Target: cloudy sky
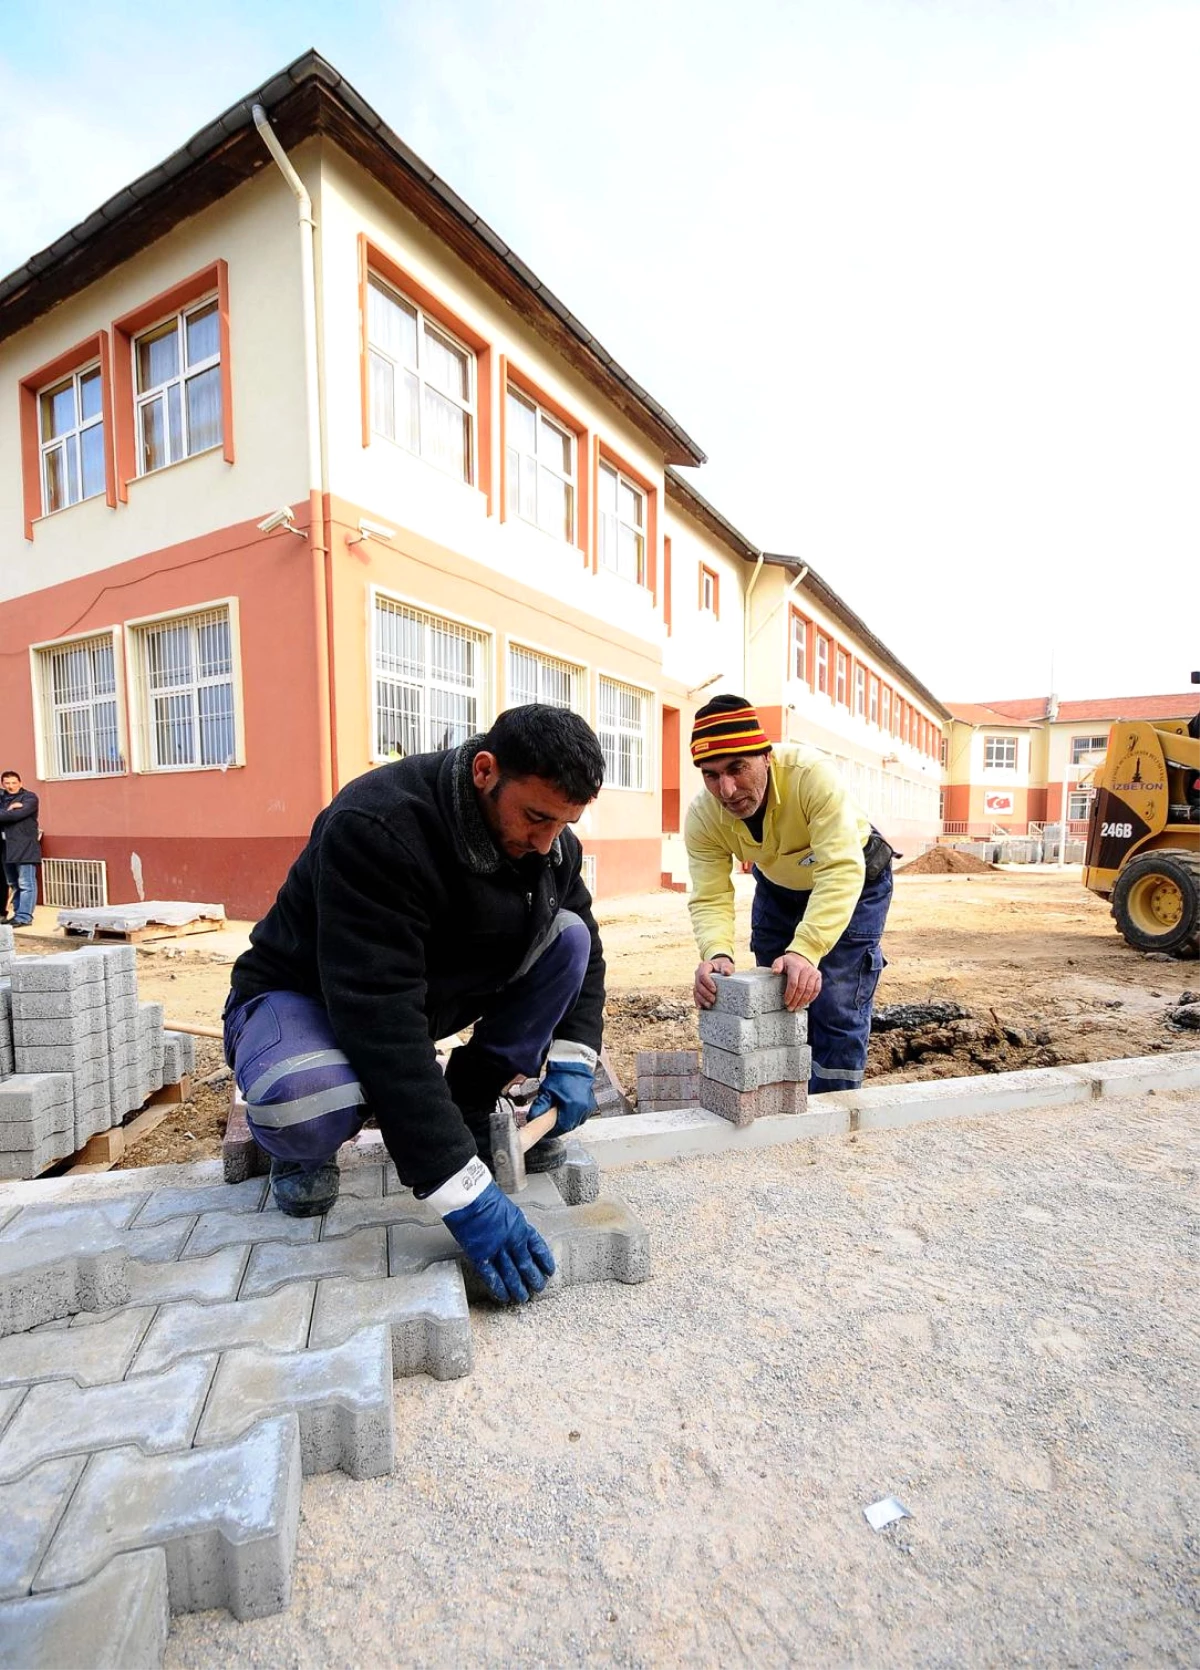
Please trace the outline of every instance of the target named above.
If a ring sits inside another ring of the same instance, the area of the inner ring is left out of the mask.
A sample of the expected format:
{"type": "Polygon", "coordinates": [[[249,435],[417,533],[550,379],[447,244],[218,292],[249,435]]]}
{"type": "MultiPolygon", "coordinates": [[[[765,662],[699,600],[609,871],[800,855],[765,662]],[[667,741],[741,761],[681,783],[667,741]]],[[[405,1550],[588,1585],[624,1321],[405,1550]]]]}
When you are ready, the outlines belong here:
{"type": "Polygon", "coordinates": [[[308,47],[315,46],[509,243],[709,454],[696,486],[757,545],[808,560],[933,691],[947,700],[1042,694],[1054,684],[1063,697],[1185,690],[1200,657],[1200,256],[1200,5],[1194,0],[600,0],[588,5],[470,0],[209,1],[204,7],[67,0],[38,8],[5,0],[0,60],[0,273],[9,271],[308,47]]]}

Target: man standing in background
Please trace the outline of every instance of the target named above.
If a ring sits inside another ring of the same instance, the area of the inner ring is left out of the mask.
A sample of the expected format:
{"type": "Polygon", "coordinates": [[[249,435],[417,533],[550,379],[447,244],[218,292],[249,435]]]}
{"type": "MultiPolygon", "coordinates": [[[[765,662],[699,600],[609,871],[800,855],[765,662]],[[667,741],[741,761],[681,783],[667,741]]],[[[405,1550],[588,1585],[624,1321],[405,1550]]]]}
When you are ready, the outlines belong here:
{"type": "Polygon", "coordinates": [[[3,919],[4,924],[20,928],[32,924],[37,895],[37,869],[41,861],[40,833],[38,825],[39,801],[36,793],[24,788],[19,773],[10,769],[0,774],[0,833],[3,837],[4,874],[9,893],[10,911],[3,919]]]}
{"type": "Polygon", "coordinates": [[[807,1007],[812,1061],[809,1095],[857,1087],[864,1078],[874,993],[885,961],[879,946],[892,894],[891,847],[849,797],[832,760],[811,748],[790,744],[771,747],[755,709],[742,696],[720,695],[698,710],[690,748],[706,789],[690,806],[684,832],[692,880],[689,908],[701,958],[694,980],[697,1007],[710,1008],[717,997],[713,976],[734,972],[734,862],[752,863],[755,882],[750,947],[757,965],[786,975],[785,1002],[789,1011],[807,1007]]]}

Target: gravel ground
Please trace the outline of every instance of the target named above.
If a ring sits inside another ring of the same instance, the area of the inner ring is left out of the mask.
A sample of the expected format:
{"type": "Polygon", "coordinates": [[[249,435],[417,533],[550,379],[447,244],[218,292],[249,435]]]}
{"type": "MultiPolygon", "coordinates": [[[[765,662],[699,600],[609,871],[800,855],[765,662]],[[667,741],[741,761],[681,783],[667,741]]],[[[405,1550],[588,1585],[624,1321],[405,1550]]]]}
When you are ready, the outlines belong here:
{"type": "Polygon", "coordinates": [[[219,1612],[174,1619],[167,1667],[450,1665],[1151,1665],[1200,1663],[1197,1227],[1200,1223],[1199,1095],[1177,1092],[626,1170],[609,1180],[652,1227],[656,1276],[644,1286],[576,1288],[520,1312],[478,1312],[476,1372],[457,1383],[398,1382],[399,1470],[389,1479],[358,1484],[337,1474],[306,1481],[294,1602],[285,1615],[242,1626],[219,1612]],[[912,1516],[878,1534],[867,1528],[862,1507],[894,1493],[912,1516]]]}

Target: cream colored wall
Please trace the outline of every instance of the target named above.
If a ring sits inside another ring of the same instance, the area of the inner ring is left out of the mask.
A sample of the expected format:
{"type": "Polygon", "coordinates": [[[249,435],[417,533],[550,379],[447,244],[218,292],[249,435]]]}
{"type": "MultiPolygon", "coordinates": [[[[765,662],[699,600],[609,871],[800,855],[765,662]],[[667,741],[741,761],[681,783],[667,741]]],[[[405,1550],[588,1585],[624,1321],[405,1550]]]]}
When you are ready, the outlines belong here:
{"type": "Polygon", "coordinates": [[[0,600],[24,595],[252,518],[306,497],[299,249],[294,198],[273,166],[0,345],[0,483],[0,600]],[[226,464],[219,448],[130,482],[128,501],[111,510],[102,495],[36,521],[32,544],[23,537],[22,479],[17,386],[22,377],[219,258],[228,262],[235,465],[226,464]]]}
{"type": "Polygon", "coordinates": [[[358,235],[364,233],[492,346],[492,414],[499,415],[498,357],[505,355],[650,481],[658,492],[657,570],[662,574],[663,462],[632,426],[538,337],[447,247],[334,146],[325,145],[322,156],[321,237],[329,462],[333,486],[340,495],[368,507],[389,525],[413,531],[451,546],[466,556],[589,613],[598,620],[663,645],[662,599],[656,607],[647,589],[602,570],[593,574],[579,550],[520,521],[500,520],[499,421],[491,432],[494,514],[489,518],[483,491],[454,480],[390,442],[376,437],[363,448],[358,315],[358,235]]]}
{"type": "Polygon", "coordinates": [[[663,649],[663,672],[689,689],[704,684],[708,688],[697,692],[696,701],[700,704],[722,689],[744,694],[744,589],[751,567],[698,523],[683,515],[673,501],[668,510],[665,531],[672,543],[672,631],[663,649]],[[699,610],[700,566],[707,567],[719,576],[719,616],[699,610]],[[720,675],[716,683],[707,683],[716,675],[720,675]]]}
{"type": "Polygon", "coordinates": [[[1002,725],[986,725],[972,732],[967,781],[987,787],[1029,786],[1031,780],[1031,733],[1002,725]],[[986,738],[993,737],[1015,737],[1017,741],[1017,762],[1015,770],[985,766],[986,738]]]}
{"type": "Polygon", "coordinates": [[[1091,722],[1072,722],[1068,724],[1054,724],[1048,728],[1048,760],[1045,780],[1051,782],[1061,782],[1066,779],[1074,783],[1082,776],[1087,774],[1093,769],[1088,764],[1071,764],[1071,743],[1074,738],[1107,737],[1110,727],[1109,723],[1101,721],[1091,722]]]}

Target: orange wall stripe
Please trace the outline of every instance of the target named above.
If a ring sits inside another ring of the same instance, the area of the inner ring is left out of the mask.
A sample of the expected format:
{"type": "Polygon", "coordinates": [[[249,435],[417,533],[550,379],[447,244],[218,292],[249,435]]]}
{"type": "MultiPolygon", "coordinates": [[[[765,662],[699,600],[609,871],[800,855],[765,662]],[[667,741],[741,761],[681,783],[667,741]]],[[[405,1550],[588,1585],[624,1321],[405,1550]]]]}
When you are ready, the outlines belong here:
{"type": "Polygon", "coordinates": [[[672,570],[672,541],[670,536],[664,536],[663,588],[664,598],[664,624],[668,637],[672,632],[673,581],[672,570]]]}

